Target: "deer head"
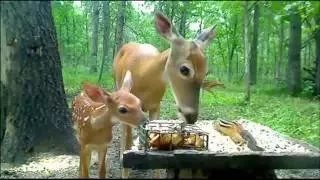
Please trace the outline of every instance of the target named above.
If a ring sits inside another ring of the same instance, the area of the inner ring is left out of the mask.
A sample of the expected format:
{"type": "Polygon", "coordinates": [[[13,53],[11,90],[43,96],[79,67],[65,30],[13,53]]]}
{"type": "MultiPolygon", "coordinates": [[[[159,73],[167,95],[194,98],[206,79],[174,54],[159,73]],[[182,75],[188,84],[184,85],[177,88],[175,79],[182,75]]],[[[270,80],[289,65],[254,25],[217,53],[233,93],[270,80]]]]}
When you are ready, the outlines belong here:
{"type": "Polygon", "coordinates": [[[215,27],[206,29],[198,35],[195,39],[191,40],[184,39],[176,30],[172,23],[165,16],[158,12],[155,13],[155,26],[157,33],[167,40],[170,44],[171,50],[165,68],[164,74],[168,80],[170,85],[172,88],[178,110],[178,115],[184,119],[187,123],[194,124],[197,120],[199,109],[199,96],[202,83],[208,70],[207,59],[204,53],[204,49],[208,46],[215,37],[215,27]]]}

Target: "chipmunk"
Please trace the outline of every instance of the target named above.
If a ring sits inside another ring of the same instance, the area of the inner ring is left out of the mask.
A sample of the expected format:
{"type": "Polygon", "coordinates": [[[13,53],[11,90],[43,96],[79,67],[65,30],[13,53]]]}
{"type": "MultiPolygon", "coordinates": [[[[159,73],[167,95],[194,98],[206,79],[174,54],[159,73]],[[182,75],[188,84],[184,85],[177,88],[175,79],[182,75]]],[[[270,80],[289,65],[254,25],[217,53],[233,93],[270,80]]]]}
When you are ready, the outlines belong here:
{"type": "Polygon", "coordinates": [[[226,136],[229,136],[231,139],[233,141],[238,145],[240,146],[247,145],[248,148],[254,151],[263,151],[264,149],[258,146],[256,141],[253,137],[250,132],[244,129],[242,125],[238,123],[233,121],[220,120],[218,121],[213,122],[213,125],[216,130],[222,134],[226,136]]]}

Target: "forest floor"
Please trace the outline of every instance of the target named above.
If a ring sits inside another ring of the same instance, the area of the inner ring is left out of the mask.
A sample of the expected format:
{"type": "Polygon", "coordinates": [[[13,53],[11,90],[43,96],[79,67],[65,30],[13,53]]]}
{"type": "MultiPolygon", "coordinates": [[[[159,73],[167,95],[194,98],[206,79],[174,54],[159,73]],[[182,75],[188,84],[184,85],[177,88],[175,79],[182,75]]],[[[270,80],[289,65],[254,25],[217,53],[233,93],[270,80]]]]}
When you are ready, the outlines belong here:
{"type": "MultiPolygon", "coordinates": [[[[44,178],[55,179],[78,178],[79,172],[79,155],[57,155],[50,153],[43,153],[29,159],[27,163],[17,166],[13,166],[9,164],[1,163],[1,167],[0,178],[8,178],[12,179],[21,178],[44,178]]],[[[249,130],[256,139],[260,147],[264,148],[266,151],[277,152],[275,151],[284,152],[311,152],[314,151],[304,147],[299,144],[295,144],[289,141],[279,138],[280,137],[277,133],[273,133],[271,129],[258,124],[252,123],[246,120],[238,120],[244,127],[244,128],[249,130]]],[[[120,163],[119,159],[120,139],[120,126],[116,125],[113,129],[114,137],[109,147],[107,157],[107,168],[108,178],[115,179],[120,178],[120,163]]],[[[224,151],[236,152],[237,151],[251,151],[245,148],[241,150],[227,137],[221,135],[208,125],[213,122],[209,120],[201,120],[195,123],[205,131],[210,133],[214,138],[209,137],[211,146],[209,146],[210,151],[216,151],[213,149],[225,149],[224,151]]],[[[275,170],[276,178],[311,178],[320,179],[320,169],[302,170],[295,169],[293,170],[275,170]]],[[[152,178],[152,170],[131,170],[129,178],[152,178]]],[[[96,152],[92,157],[91,163],[90,174],[90,178],[98,178],[98,160],[96,152]]],[[[166,170],[161,170],[161,178],[166,178],[166,170]]]]}
{"type": "MultiPolygon", "coordinates": [[[[43,153],[29,159],[27,163],[17,166],[13,166],[9,164],[1,163],[1,167],[0,178],[8,178],[12,179],[21,178],[42,178],[55,179],[78,178],[79,170],[79,155],[57,155],[50,153],[43,153]]],[[[238,120],[245,128],[249,130],[256,139],[259,145],[267,151],[298,152],[307,152],[312,151],[304,147],[285,140],[281,140],[277,134],[272,132],[266,127],[257,124],[251,123],[248,121],[238,120]],[[265,135],[259,136],[256,136],[261,133],[265,135]]],[[[120,163],[119,159],[120,137],[120,129],[118,124],[113,129],[114,137],[109,147],[107,157],[107,168],[108,178],[116,179],[120,178],[120,163]]],[[[212,144],[209,148],[212,152],[215,149],[222,149],[217,147],[218,145],[223,146],[223,149],[227,148],[230,151],[242,151],[227,137],[221,135],[208,126],[213,121],[206,121],[202,120],[197,122],[196,125],[197,125],[214,136],[208,144],[212,144]]],[[[293,170],[275,170],[276,178],[309,178],[320,179],[320,169],[302,170],[295,169],[293,170]]],[[[131,170],[129,178],[152,178],[152,170],[131,170]]],[[[97,154],[93,154],[91,162],[90,175],[91,178],[98,178],[98,161],[97,154]]],[[[161,170],[161,178],[166,178],[166,170],[161,170]]],[[[243,151],[249,151],[247,150],[243,149],[243,151]]]]}

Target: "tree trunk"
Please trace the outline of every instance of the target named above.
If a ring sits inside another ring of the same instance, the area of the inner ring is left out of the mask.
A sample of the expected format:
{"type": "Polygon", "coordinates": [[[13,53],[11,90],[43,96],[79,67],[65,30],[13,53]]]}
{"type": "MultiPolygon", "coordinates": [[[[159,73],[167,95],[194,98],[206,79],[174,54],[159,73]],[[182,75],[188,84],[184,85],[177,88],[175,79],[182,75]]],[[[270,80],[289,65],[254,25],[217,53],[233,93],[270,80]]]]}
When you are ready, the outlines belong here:
{"type": "Polygon", "coordinates": [[[122,0],[121,3],[118,19],[117,37],[117,42],[116,51],[117,53],[122,46],[123,44],[124,29],[125,17],[126,0],[122,0]]]}
{"type": "MultiPolygon", "coordinates": [[[[87,12],[85,15],[86,19],[85,25],[86,31],[86,40],[87,38],[86,45],[86,56],[89,60],[88,55],[89,57],[89,34],[88,19],[88,15],[87,12]]],[[[86,58],[84,61],[84,64],[86,64],[86,58]]]]}
{"type": "Polygon", "coordinates": [[[99,1],[93,1],[93,24],[92,41],[92,54],[91,52],[92,59],[92,63],[93,63],[91,67],[91,72],[97,72],[97,59],[98,49],[98,45],[99,21],[99,1]]]}
{"type": "Polygon", "coordinates": [[[279,46],[279,57],[277,62],[276,73],[276,79],[278,83],[278,85],[281,80],[281,64],[283,56],[284,38],[284,21],[282,18],[280,21],[280,29],[279,46]]]}
{"type": "Polygon", "coordinates": [[[250,59],[250,84],[252,85],[256,84],[257,80],[257,51],[258,41],[259,23],[259,17],[260,15],[259,4],[257,1],[254,6],[253,32],[253,38],[251,46],[251,49],[250,54],[251,52],[250,59]]]}
{"type": "Polygon", "coordinates": [[[277,50],[277,46],[276,37],[274,34],[273,39],[273,43],[274,41],[273,45],[274,53],[273,51],[274,59],[273,73],[274,77],[273,77],[276,81],[277,67],[278,55],[277,50]]]}
{"type": "MultiPolygon", "coordinates": [[[[316,71],[317,69],[316,74],[316,95],[320,95],[320,32],[319,27],[316,31],[315,35],[316,49],[316,71]]],[[[318,27],[320,26],[320,13],[318,12],[315,17],[315,22],[318,27]]]]}
{"type": "Polygon", "coordinates": [[[236,57],[236,79],[240,78],[239,77],[239,55],[237,50],[236,57]]]}
{"type": "Polygon", "coordinates": [[[1,159],[7,162],[22,162],[30,155],[34,152],[43,152],[54,151],[62,153],[71,152],[75,152],[77,146],[75,137],[73,135],[72,124],[65,95],[60,58],[58,50],[57,37],[51,10],[51,3],[46,1],[9,1],[1,3],[1,86],[9,92],[7,95],[7,101],[1,103],[1,109],[4,107],[6,124],[6,131],[1,146],[1,159]]]}
{"type": "Polygon", "coordinates": [[[270,45],[270,41],[271,31],[270,29],[267,33],[267,38],[266,43],[267,41],[266,48],[266,56],[265,61],[266,59],[265,65],[262,67],[265,67],[265,71],[266,79],[270,78],[269,77],[269,74],[270,70],[269,72],[270,67],[268,65],[273,63],[269,63],[271,59],[270,56],[270,49],[271,51],[270,45]]]}
{"type": "Polygon", "coordinates": [[[298,12],[298,8],[297,7],[293,7],[292,11],[290,14],[290,37],[289,41],[288,62],[288,89],[290,94],[294,96],[301,92],[301,59],[300,55],[301,47],[301,18],[298,12]]]}
{"type": "Polygon", "coordinates": [[[245,61],[245,72],[247,77],[246,90],[246,95],[245,100],[246,102],[250,102],[250,73],[250,55],[249,34],[248,30],[249,24],[249,11],[248,7],[249,2],[247,1],[245,1],[244,4],[244,41],[245,61]]]}
{"type": "Polygon", "coordinates": [[[109,1],[103,1],[103,23],[104,27],[103,32],[104,32],[103,37],[103,53],[102,60],[99,77],[98,82],[100,83],[103,72],[103,70],[106,60],[108,53],[109,46],[108,40],[110,36],[110,14],[109,5],[109,1]]]}
{"type": "Polygon", "coordinates": [[[228,81],[230,82],[232,78],[232,61],[235,49],[236,49],[237,43],[236,33],[237,29],[238,20],[237,16],[234,16],[235,21],[234,22],[233,35],[232,37],[233,41],[230,52],[229,57],[228,72],[228,81]]]}
{"type": "Polygon", "coordinates": [[[179,33],[184,37],[185,37],[186,31],[186,22],[187,16],[186,18],[187,14],[187,7],[188,1],[183,1],[183,9],[181,15],[179,30],[179,33]]]}

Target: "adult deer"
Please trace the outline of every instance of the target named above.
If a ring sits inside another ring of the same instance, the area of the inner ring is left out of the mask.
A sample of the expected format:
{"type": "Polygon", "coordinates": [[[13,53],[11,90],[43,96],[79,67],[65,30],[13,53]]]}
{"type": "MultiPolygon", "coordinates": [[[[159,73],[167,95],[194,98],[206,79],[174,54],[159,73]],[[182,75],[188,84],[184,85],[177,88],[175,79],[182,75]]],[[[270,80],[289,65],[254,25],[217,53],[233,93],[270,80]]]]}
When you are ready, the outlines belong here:
{"type": "MultiPolygon", "coordinates": [[[[166,81],[168,81],[173,91],[173,93],[178,110],[178,115],[190,124],[194,124],[197,120],[199,109],[199,96],[201,87],[206,73],[208,69],[207,58],[204,53],[204,50],[215,37],[215,28],[209,28],[198,34],[196,38],[192,40],[184,39],[176,30],[176,29],[167,17],[156,11],[155,16],[155,27],[158,34],[167,40],[170,44],[170,48],[160,53],[157,48],[149,44],[143,44],[131,42],[122,46],[115,57],[113,65],[113,77],[118,90],[123,81],[125,72],[131,70],[134,85],[130,91],[141,100],[143,112],[149,112],[149,120],[159,119],[160,115],[160,103],[165,93],[167,85],[166,81]]],[[[126,127],[128,143],[124,146],[126,151],[131,145],[132,141],[131,128],[126,127]]]]}
{"type": "Polygon", "coordinates": [[[84,91],[75,98],[72,105],[73,112],[72,116],[74,123],[75,132],[80,145],[80,178],[89,178],[89,170],[92,151],[98,151],[99,163],[99,178],[106,178],[106,165],[105,163],[107,151],[107,146],[112,139],[112,127],[118,122],[129,125],[131,127],[136,127],[145,117],[141,107],[140,100],[135,96],[129,92],[133,84],[132,83],[131,74],[129,70],[125,76],[121,88],[117,91],[113,93],[108,92],[97,86],[87,83],[83,84],[84,91]]]}

